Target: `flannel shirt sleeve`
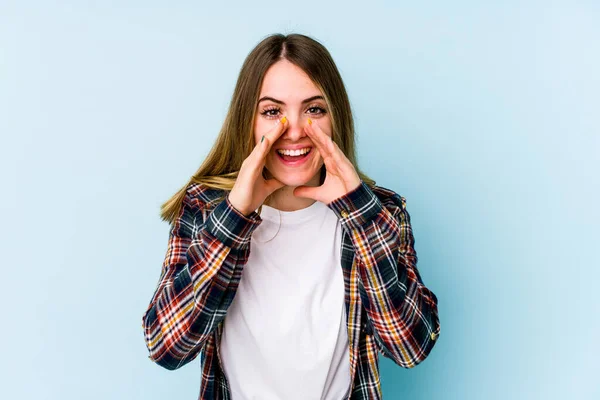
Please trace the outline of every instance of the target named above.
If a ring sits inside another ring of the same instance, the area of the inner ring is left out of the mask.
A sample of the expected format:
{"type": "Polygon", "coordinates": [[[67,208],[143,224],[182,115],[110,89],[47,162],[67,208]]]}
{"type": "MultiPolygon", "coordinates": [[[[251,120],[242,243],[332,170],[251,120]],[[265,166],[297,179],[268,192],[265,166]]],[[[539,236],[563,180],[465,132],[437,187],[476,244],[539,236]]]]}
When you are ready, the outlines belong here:
{"type": "Polygon", "coordinates": [[[395,193],[383,201],[362,181],[357,188],[330,203],[329,207],[337,214],[343,229],[349,233],[358,260],[359,278],[359,292],[379,351],[398,365],[405,368],[412,368],[424,360],[431,351],[440,332],[440,325],[436,295],[425,286],[416,267],[417,259],[411,225],[404,198],[395,193]]]}
{"type": "Polygon", "coordinates": [[[255,211],[247,217],[232,206],[227,196],[203,220],[203,201],[197,196],[192,196],[188,189],[181,210],[170,231],[167,250],[157,287],[142,318],[142,325],[149,357],[152,361],[169,370],[177,369],[196,358],[207,339],[225,317],[241,278],[242,268],[248,259],[251,235],[262,220],[255,211]]]}

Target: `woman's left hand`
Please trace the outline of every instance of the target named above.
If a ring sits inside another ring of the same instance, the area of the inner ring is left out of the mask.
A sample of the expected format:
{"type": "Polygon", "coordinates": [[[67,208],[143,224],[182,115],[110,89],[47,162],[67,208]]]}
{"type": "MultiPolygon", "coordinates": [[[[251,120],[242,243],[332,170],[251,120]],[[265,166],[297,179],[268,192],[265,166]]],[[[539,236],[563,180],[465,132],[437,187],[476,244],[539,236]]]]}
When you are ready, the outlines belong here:
{"type": "Polygon", "coordinates": [[[361,180],[354,167],[335,142],[313,121],[309,122],[303,129],[311,139],[322,157],[327,171],[324,183],[320,186],[315,187],[311,186],[299,186],[294,191],[294,195],[298,197],[310,198],[327,204],[355,189],[361,184],[361,180]]]}

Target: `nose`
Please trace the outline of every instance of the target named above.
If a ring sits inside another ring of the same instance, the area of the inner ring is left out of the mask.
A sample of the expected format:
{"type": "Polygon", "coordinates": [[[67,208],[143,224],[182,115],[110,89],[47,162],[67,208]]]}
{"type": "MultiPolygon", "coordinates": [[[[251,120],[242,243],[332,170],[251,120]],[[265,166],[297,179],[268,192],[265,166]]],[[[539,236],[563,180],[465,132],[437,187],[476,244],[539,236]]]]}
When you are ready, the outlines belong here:
{"type": "Polygon", "coordinates": [[[281,138],[290,142],[296,142],[300,141],[303,137],[307,136],[303,128],[305,123],[303,118],[299,117],[291,116],[287,116],[288,121],[288,126],[285,132],[281,136],[281,138]]]}

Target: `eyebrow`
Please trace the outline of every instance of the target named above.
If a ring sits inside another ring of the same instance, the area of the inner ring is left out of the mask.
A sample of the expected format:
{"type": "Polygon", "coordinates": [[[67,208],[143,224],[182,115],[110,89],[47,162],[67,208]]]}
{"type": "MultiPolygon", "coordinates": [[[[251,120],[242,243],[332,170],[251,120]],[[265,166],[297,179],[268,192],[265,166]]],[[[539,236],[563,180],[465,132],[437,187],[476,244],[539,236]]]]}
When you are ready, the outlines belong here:
{"type": "MultiPolygon", "coordinates": [[[[263,101],[271,101],[278,104],[284,105],[286,104],[282,101],[268,96],[264,96],[257,102],[259,103],[263,101]]],[[[324,100],[324,97],[320,95],[316,95],[306,99],[302,101],[302,105],[303,104],[319,99],[324,100]]]]}

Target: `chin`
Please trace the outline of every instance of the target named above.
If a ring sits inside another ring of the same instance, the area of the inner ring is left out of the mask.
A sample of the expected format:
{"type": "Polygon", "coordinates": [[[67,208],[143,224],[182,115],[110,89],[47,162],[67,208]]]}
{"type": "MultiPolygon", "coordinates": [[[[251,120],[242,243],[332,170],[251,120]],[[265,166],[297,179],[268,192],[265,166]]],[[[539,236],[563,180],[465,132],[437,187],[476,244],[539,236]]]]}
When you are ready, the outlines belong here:
{"type": "Polygon", "coordinates": [[[274,177],[287,186],[293,186],[291,187],[301,186],[306,184],[311,181],[312,176],[308,174],[291,174],[287,173],[289,174],[277,175],[274,177]]]}
{"type": "Polygon", "coordinates": [[[269,175],[283,183],[284,185],[289,186],[295,187],[305,185],[309,183],[315,179],[318,180],[315,176],[320,174],[320,167],[316,171],[311,168],[303,171],[288,171],[275,169],[273,173],[269,172],[269,175]]]}

